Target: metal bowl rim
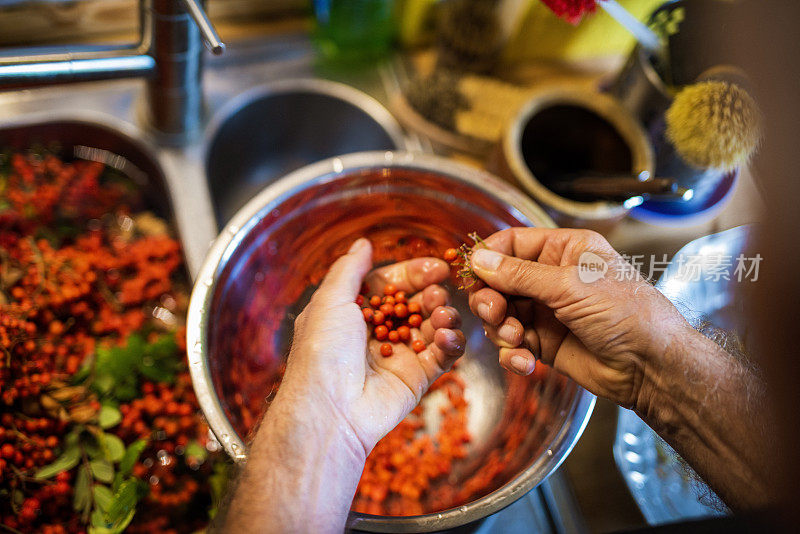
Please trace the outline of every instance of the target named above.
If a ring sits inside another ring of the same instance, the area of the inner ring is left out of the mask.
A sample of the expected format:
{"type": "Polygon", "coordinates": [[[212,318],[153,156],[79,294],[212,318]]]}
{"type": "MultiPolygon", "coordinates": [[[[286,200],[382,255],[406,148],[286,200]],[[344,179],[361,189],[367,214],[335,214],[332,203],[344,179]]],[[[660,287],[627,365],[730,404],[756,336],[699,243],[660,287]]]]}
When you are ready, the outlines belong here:
{"type": "Polygon", "coordinates": [[[638,173],[646,171],[652,175],[654,170],[654,155],[645,131],[616,100],[604,93],[555,84],[550,84],[535,91],[507,127],[502,140],[502,154],[513,174],[525,189],[529,193],[536,199],[559,211],[588,220],[602,220],[623,216],[630,211],[621,204],[603,201],[591,202],[580,202],[558,195],[543,185],[525,163],[519,147],[524,124],[535,114],[542,110],[555,105],[564,104],[579,105],[596,114],[608,122],[630,146],[632,154],[632,163],[638,173]]]}
{"type": "MultiPolygon", "coordinates": [[[[226,416],[215,390],[208,361],[207,336],[209,328],[207,321],[212,298],[220,275],[241,241],[264,216],[285,199],[307,188],[335,177],[374,168],[396,167],[443,174],[449,179],[463,182],[481,190],[515,210],[520,215],[540,227],[556,227],[548,215],[531,199],[512,186],[482,170],[436,156],[417,153],[385,151],[370,151],[330,158],[304,167],[269,185],[240,209],[213,243],[200,270],[191,296],[187,318],[187,343],[190,372],[198,400],[212,430],[228,454],[237,462],[246,461],[246,446],[226,416]]],[[[509,505],[539,484],[561,464],[577,441],[589,420],[595,403],[595,396],[579,386],[572,405],[571,424],[565,424],[551,444],[550,455],[545,455],[499,489],[459,508],[418,516],[376,516],[350,512],[350,526],[377,532],[422,532],[452,528],[483,518],[509,505]],[[559,447],[560,452],[553,454],[551,449],[559,447]]]]}

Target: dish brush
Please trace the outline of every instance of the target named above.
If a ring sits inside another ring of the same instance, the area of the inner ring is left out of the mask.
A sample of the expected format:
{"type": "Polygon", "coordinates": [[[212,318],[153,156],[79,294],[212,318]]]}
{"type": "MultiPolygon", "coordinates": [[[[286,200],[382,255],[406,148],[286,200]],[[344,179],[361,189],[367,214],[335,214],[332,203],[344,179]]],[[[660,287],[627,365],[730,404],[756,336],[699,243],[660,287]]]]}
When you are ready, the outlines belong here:
{"type": "Polygon", "coordinates": [[[761,138],[761,114],[755,101],[750,94],[738,85],[722,81],[707,81],[688,86],[678,93],[666,114],[666,135],[678,154],[689,164],[702,169],[711,168],[728,171],[747,163],[757,148],[761,138]]]}
{"type": "Polygon", "coordinates": [[[441,127],[451,130],[455,129],[455,118],[458,111],[469,108],[469,101],[459,90],[459,76],[443,69],[438,69],[427,76],[414,76],[405,89],[405,98],[413,108],[424,117],[441,127]]]}
{"type": "Polygon", "coordinates": [[[491,70],[496,66],[503,43],[502,29],[498,17],[496,0],[445,0],[439,6],[437,30],[439,45],[439,58],[440,66],[466,71],[483,72],[491,70]]]}

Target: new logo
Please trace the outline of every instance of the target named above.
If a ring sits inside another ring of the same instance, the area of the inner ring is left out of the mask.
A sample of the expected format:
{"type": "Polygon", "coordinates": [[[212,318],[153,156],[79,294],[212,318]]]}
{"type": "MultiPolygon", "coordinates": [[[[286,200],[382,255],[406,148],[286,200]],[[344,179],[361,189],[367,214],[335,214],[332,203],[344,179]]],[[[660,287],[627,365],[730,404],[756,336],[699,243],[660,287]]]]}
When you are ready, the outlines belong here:
{"type": "Polygon", "coordinates": [[[578,262],[578,275],[580,280],[585,283],[592,283],[603,278],[608,270],[608,263],[602,258],[593,252],[582,252],[578,262]]]}

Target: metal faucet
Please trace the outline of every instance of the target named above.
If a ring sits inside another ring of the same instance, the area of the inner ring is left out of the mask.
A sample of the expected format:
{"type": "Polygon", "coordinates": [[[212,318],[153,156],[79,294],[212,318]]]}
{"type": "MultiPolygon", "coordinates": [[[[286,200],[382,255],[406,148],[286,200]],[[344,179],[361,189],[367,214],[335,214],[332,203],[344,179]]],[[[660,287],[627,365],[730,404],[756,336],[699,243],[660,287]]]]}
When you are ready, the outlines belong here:
{"type": "Polygon", "coordinates": [[[0,90],[15,88],[84,81],[142,77],[146,79],[146,103],[142,119],[147,129],[154,131],[162,142],[173,144],[184,144],[201,125],[204,105],[201,81],[202,69],[202,55],[201,38],[208,49],[215,54],[221,54],[225,49],[203,8],[203,0],[140,0],[140,39],[136,45],[125,47],[105,47],[84,51],[34,55],[0,56],[0,90]]]}

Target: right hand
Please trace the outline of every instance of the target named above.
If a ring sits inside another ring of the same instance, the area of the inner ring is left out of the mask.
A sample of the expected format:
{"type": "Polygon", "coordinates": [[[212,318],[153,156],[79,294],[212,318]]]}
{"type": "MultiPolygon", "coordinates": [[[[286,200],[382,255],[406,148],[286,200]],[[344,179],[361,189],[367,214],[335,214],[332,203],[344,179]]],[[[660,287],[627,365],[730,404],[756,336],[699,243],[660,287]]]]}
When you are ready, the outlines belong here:
{"type": "Polygon", "coordinates": [[[482,282],[470,289],[470,309],[483,321],[487,335],[500,349],[500,364],[519,375],[533,372],[536,357],[571,378],[591,392],[629,408],[642,409],[647,402],[647,383],[657,379],[664,356],[673,340],[695,332],[672,304],[613,249],[601,235],[587,230],[515,228],[495,233],[485,240],[486,247],[476,247],[471,260],[473,270],[482,282]],[[600,280],[585,284],[578,276],[578,261],[583,252],[592,252],[608,263],[608,270],[600,280]]]}

